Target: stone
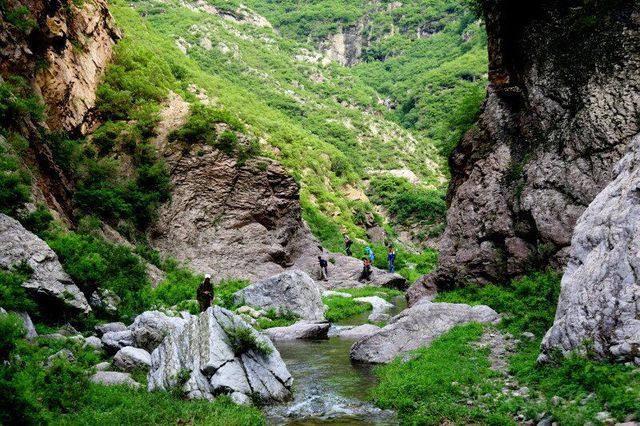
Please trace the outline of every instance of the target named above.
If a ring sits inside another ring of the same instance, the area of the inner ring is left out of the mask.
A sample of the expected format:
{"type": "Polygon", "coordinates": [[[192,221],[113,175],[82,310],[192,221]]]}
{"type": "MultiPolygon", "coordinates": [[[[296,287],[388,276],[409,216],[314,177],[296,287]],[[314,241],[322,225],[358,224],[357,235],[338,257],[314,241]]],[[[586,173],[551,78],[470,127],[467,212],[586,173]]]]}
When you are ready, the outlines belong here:
{"type": "Polygon", "coordinates": [[[46,368],[47,367],[52,367],[53,363],[60,359],[63,359],[69,362],[75,362],[75,358],[74,353],[67,349],[61,349],[61,350],[52,355],[48,357],[44,364],[46,368]]]}
{"type": "Polygon", "coordinates": [[[32,321],[29,315],[26,311],[17,311],[16,314],[21,318],[26,331],[26,338],[30,340],[37,338],[38,334],[32,321]]]}
{"type": "Polygon", "coordinates": [[[338,297],[351,298],[354,297],[350,294],[345,292],[341,292],[332,290],[327,290],[322,293],[323,298],[324,297],[338,297]]]}
{"type": "Polygon", "coordinates": [[[114,322],[110,323],[101,324],[94,327],[98,337],[101,337],[108,332],[118,332],[127,330],[127,326],[121,322],[114,322]]]}
{"type": "Polygon", "coordinates": [[[101,339],[95,336],[90,336],[86,338],[85,339],[85,346],[91,347],[92,348],[96,350],[98,350],[102,349],[102,343],[101,339]]]}
{"type": "Polygon", "coordinates": [[[369,321],[374,322],[381,322],[386,321],[390,318],[386,313],[389,309],[393,308],[393,304],[389,303],[384,299],[378,296],[370,296],[368,297],[364,297],[354,298],[353,300],[357,302],[370,304],[372,307],[372,311],[368,318],[369,321]]]}
{"type": "Polygon", "coordinates": [[[127,346],[119,350],[113,358],[113,365],[122,371],[129,372],[142,369],[148,369],[151,364],[151,355],[146,350],[129,346],[127,346]]]}
{"type": "Polygon", "coordinates": [[[331,325],[329,322],[310,322],[302,321],[289,326],[281,327],[275,327],[266,329],[262,332],[273,340],[286,340],[309,339],[326,339],[328,338],[327,334],[331,325]]]}
{"type": "Polygon", "coordinates": [[[262,316],[264,311],[259,311],[249,306],[246,306],[246,305],[241,307],[236,310],[236,313],[243,315],[247,315],[254,319],[256,319],[262,316]]]}
{"type": "Polygon", "coordinates": [[[27,230],[15,219],[0,213],[0,255],[0,268],[8,269],[24,261],[33,271],[29,280],[23,283],[23,287],[37,300],[42,307],[48,311],[64,310],[76,314],[87,314],[91,309],[84,295],[62,268],[57,256],[43,240],[27,230]]]}
{"type": "Polygon", "coordinates": [[[133,346],[133,335],[131,330],[125,330],[123,331],[117,331],[107,332],[103,335],[101,340],[103,347],[107,353],[114,354],[121,349],[127,346],[133,346]]]}
{"type": "Polygon", "coordinates": [[[628,152],[615,168],[616,178],[599,193],[585,211],[576,224],[569,253],[569,262],[561,281],[561,291],[554,323],[544,336],[541,347],[542,361],[555,349],[559,349],[565,354],[575,350],[584,351],[583,343],[589,341],[597,357],[633,363],[640,347],[640,310],[636,301],[640,298],[640,246],[640,204],[637,199],[640,188],[640,135],[635,137],[628,152]]]}
{"type": "Polygon", "coordinates": [[[118,372],[108,371],[99,371],[90,377],[90,381],[94,383],[106,386],[117,386],[124,385],[136,389],[140,388],[140,384],[133,379],[129,373],[118,372]]]}
{"type": "Polygon", "coordinates": [[[151,367],[148,377],[148,391],[178,389],[189,399],[213,399],[214,395],[240,393],[246,396],[255,395],[265,401],[284,401],[290,397],[293,380],[277,350],[268,338],[246,324],[237,314],[215,305],[197,316],[191,316],[181,330],[173,329],[151,356],[151,367]],[[237,338],[238,333],[266,350],[259,350],[256,346],[243,349],[233,343],[237,338]]]}
{"type": "Polygon", "coordinates": [[[89,298],[89,303],[92,308],[103,312],[109,315],[113,316],[117,315],[119,306],[121,302],[120,297],[114,292],[110,290],[106,289],[98,289],[93,292],[89,298]]]}
{"type": "Polygon", "coordinates": [[[95,367],[96,371],[107,371],[111,368],[111,364],[108,362],[99,362],[95,367]]]}
{"type": "Polygon", "coordinates": [[[371,324],[362,324],[362,325],[345,330],[340,332],[338,335],[341,338],[348,339],[359,340],[372,335],[381,330],[381,327],[371,324]]]}
{"type": "Polygon", "coordinates": [[[603,411],[602,412],[598,412],[595,417],[596,420],[600,422],[604,422],[612,420],[611,415],[609,412],[603,411]]]}
{"type": "Polygon", "coordinates": [[[309,275],[302,271],[292,270],[255,283],[235,293],[233,301],[237,304],[245,303],[249,305],[266,309],[275,309],[279,311],[290,312],[305,320],[324,320],[324,305],[322,300],[320,287],[316,283],[309,275]]]}
{"type": "Polygon", "coordinates": [[[147,311],[137,316],[132,325],[129,326],[129,330],[131,331],[133,340],[133,346],[145,349],[151,353],[163,340],[171,331],[181,329],[184,325],[186,320],[180,317],[170,317],[159,311],[147,311]]]}
{"type": "Polygon", "coordinates": [[[530,332],[524,332],[520,335],[524,338],[528,340],[535,340],[535,334],[530,332]]]}
{"type": "Polygon", "coordinates": [[[230,394],[230,397],[233,402],[238,405],[245,405],[247,406],[252,405],[252,401],[251,401],[250,397],[245,394],[238,392],[234,392],[230,394]]]}
{"type": "Polygon", "coordinates": [[[392,318],[389,324],[373,334],[355,342],[350,351],[350,359],[356,362],[379,363],[388,363],[397,356],[416,349],[427,346],[435,339],[448,331],[455,326],[471,322],[488,323],[496,323],[499,318],[497,313],[485,305],[471,306],[463,304],[441,303],[433,303],[423,299],[417,304],[392,318]]]}
{"type": "MultiPolygon", "coordinates": [[[[468,282],[504,284],[516,277],[524,275],[533,261],[537,268],[564,269],[576,222],[601,190],[615,178],[614,166],[624,154],[631,140],[640,130],[640,104],[637,100],[637,88],[640,83],[640,23],[636,18],[640,12],[640,3],[632,2],[598,9],[599,23],[589,30],[595,36],[585,40],[581,34],[568,32],[579,19],[588,19],[594,11],[569,9],[564,2],[547,3],[537,2],[524,14],[510,7],[508,0],[483,2],[489,50],[489,85],[478,123],[463,136],[450,158],[451,176],[448,192],[447,226],[440,240],[438,266],[431,276],[438,288],[445,289],[468,282]]],[[[412,303],[419,299],[419,284],[412,292],[412,303]]]]}

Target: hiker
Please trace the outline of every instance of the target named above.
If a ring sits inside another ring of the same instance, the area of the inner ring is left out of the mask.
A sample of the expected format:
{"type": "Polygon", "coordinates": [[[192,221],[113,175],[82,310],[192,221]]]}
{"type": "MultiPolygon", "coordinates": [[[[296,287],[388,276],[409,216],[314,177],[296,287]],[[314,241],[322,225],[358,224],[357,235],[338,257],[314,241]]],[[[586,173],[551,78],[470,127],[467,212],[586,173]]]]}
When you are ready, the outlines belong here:
{"type": "Polygon", "coordinates": [[[211,282],[211,276],[206,273],[203,283],[200,284],[198,288],[196,297],[200,307],[200,311],[203,312],[207,310],[211,306],[214,296],[214,291],[213,286],[211,282]]]}
{"type": "Polygon", "coordinates": [[[347,234],[345,234],[344,237],[345,252],[347,256],[352,256],[351,246],[353,242],[347,234]]]}
{"type": "Polygon", "coordinates": [[[318,257],[320,267],[321,275],[321,279],[325,281],[327,281],[328,277],[328,264],[327,260],[324,255],[324,251],[321,246],[317,247],[320,249],[321,253],[318,257]]]}
{"type": "Polygon", "coordinates": [[[363,269],[359,278],[360,283],[361,282],[370,280],[372,272],[370,259],[366,257],[362,257],[363,263],[363,269]]]}
{"type": "Polygon", "coordinates": [[[367,246],[365,249],[365,253],[366,253],[371,263],[373,263],[375,259],[375,255],[371,247],[367,246]]]}
{"type": "Polygon", "coordinates": [[[393,246],[389,246],[388,249],[388,257],[387,255],[388,263],[388,268],[390,273],[394,273],[395,271],[395,261],[396,255],[395,250],[393,246]]]}

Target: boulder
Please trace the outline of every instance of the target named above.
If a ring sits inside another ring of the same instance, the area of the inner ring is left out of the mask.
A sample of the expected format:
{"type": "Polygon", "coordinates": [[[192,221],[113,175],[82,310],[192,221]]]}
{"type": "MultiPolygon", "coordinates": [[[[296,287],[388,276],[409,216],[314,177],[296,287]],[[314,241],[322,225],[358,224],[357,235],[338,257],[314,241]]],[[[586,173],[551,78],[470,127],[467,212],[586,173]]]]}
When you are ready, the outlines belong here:
{"type": "Polygon", "coordinates": [[[236,312],[237,313],[241,315],[247,315],[254,319],[256,319],[264,315],[264,311],[260,309],[260,311],[253,308],[245,305],[237,309],[236,312]]]}
{"type": "Polygon", "coordinates": [[[163,340],[171,331],[181,329],[185,323],[185,319],[178,317],[170,317],[159,311],[147,311],[136,317],[132,325],[128,326],[133,338],[133,346],[145,349],[150,352],[160,345],[163,340]]]}
{"type": "Polygon", "coordinates": [[[354,297],[350,294],[345,292],[341,292],[332,290],[327,290],[323,292],[322,296],[325,297],[338,297],[351,298],[354,297]]]}
{"type": "Polygon", "coordinates": [[[101,337],[108,332],[118,332],[127,330],[127,326],[121,322],[111,322],[113,323],[108,323],[95,326],[95,330],[98,336],[101,337]]]}
{"type": "Polygon", "coordinates": [[[290,397],[293,380],[278,352],[269,339],[245,323],[238,315],[218,306],[214,306],[197,316],[191,316],[181,330],[173,329],[151,356],[151,367],[148,377],[148,391],[180,388],[189,399],[212,399],[214,395],[239,393],[248,396],[254,395],[265,401],[284,401],[290,397]]]}
{"type": "Polygon", "coordinates": [[[85,339],[85,346],[90,347],[96,350],[98,350],[102,349],[102,343],[101,339],[95,336],[90,336],[85,339]]]}
{"type": "Polygon", "coordinates": [[[98,289],[93,292],[89,298],[89,303],[92,308],[102,311],[106,314],[114,316],[118,313],[118,308],[121,302],[120,297],[114,292],[108,289],[98,289]]]}
{"type": "Polygon", "coordinates": [[[389,316],[386,312],[390,309],[393,308],[393,304],[389,303],[384,299],[378,296],[370,296],[368,297],[364,297],[354,298],[353,300],[357,302],[364,303],[369,303],[372,307],[372,311],[368,318],[369,321],[374,322],[380,322],[389,320],[389,316]]]}
{"type": "Polygon", "coordinates": [[[327,335],[330,327],[330,322],[310,322],[302,321],[289,326],[268,328],[262,332],[274,340],[286,340],[309,339],[328,339],[327,335]]]}
{"type": "Polygon", "coordinates": [[[320,288],[312,278],[304,272],[296,270],[291,270],[258,282],[241,290],[234,295],[235,304],[245,303],[249,305],[266,309],[272,308],[281,311],[287,311],[293,313],[306,320],[324,320],[324,308],[320,288]]]}
{"type": "Polygon", "coordinates": [[[73,353],[68,349],[61,349],[61,350],[52,355],[48,357],[44,364],[46,368],[47,367],[51,367],[55,361],[60,360],[58,359],[63,359],[69,362],[75,362],[75,357],[73,353]]]}
{"type": "Polygon", "coordinates": [[[371,335],[381,330],[381,327],[371,324],[362,324],[362,325],[355,327],[343,330],[338,333],[338,337],[346,339],[350,339],[357,340],[362,339],[371,335]]]}
{"type": "Polygon", "coordinates": [[[116,386],[125,385],[135,389],[139,388],[140,384],[133,379],[129,373],[118,372],[108,371],[99,371],[90,377],[90,381],[94,383],[106,386],[116,386]]]}
{"type": "Polygon", "coordinates": [[[148,369],[151,364],[151,356],[146,350],[128,346],[119,350],[113,358],[113,365],[122,371],[129,372],[140,369],[148,369]]]}
{"type": "Polygon", "coordinates": [[[489,323],[497,322],[499,318],[497,313],[486,305],[472,306],[463,304],[435,303],[424,300],[410,308],[405,310],[391,319],[390,323],[375,333],[356,342],[351,348],[350,357],[353,362],[384,363],[389,362],[399,355],[428,345],[435,339],[448,331],[455,326],[472,322],[489,323]]]}
{"type": "Polygon", "coordinates": [[[30,317],[28,313],[24,311],[17,311],[16,314],[21,318],[26,331],[26,339],[32,339],[37,338],[38,334],[30,317]]]}
{"type": "Polygon", "coordinates": [[[628,152],[616,166],[615,171],[616,178],[597,195],[576,224],[569,255],[569,262],[561,281],[561,291],[554,324],[545,335],[541,345],[542,353],[540,361],[544,361],[553,349],[558,349],[564,353],[584,349],[584,343],[589,341],[597,357],[633,362],[640,352],[640,285],[640,148],[640,135],[635,137],[628,152]]]}
{"type": "Polygon", "coordinates": [[[95,367],[96,371],[107,371],[111,368],[111,364],[108,362],[99,362],[95,367]]]}
{"type": "Polygon", "coordinates": [[[108,353],[113,354],[125,347],[133,345],[133,335],[131,330],[126,330],[122,331],[116,331],[108,332],[103,335],[101,340],[103,347],[108,353]]]}
{"type": "Polygon", "coordinates": [[[59,308],[77,314],[85,314],[92,311],[84,295],[62,268],[57,256],[45,242],[34,234],[28,231],[15,219],[0,213],[0,261],[0,268],[8,269],[24,261],[33,271],[29,280],[23,283],[23,287],[37,300],[44,309],[51,310],[59,308]]]}

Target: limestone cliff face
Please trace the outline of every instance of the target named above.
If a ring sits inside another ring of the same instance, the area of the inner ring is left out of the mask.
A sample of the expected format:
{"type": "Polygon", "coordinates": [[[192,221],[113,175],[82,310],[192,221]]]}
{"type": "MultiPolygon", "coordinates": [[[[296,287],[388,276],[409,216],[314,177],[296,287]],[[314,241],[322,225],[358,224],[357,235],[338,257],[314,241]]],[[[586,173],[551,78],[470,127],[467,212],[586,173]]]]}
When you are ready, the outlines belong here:
{"type": "Polygon", "coordinates": [[[113,45],[120,37],[104,0],[83,1],[79,6],[69,0],[58,1],[28,0],[7,0],[0,26],[0,73],[5,76],[9,74],[19,75],[27,79],[42,96],[47,108],[47,124],[52,130],[83,131],[82,125],[88,112],[93,108],[96,97],[95,93],[101,76],[111,58],[113,45]],[[6,15],[16,11],[25,6],[29,13],[20,18],[21,24],[17,27],[15,19],[9,20],[6,15]]]}
{"type": "MultiPolygon", "coordinates": [[[[444,288],[462,284],[468,281],[501,283],[535,268],[564,266],[576,221],[595,197],[614,177],[613,166],[620,158],[630,140],[640,129],[640,4],[632,0],[618,0],[606,3],[548,0],[530,3],[527,7],[504,0],[484,0],[483,4],[488,36],[490,65],[488,93],[479,122],[463,138],[450,160],[452,176],[448,194],[449,207],[446,230],[442,240],[439,268],[426,281],[444,288]]],[[[414,301],[422,296],[423,285],[417,285],[410,291],[409,300],[414,301]]]]}

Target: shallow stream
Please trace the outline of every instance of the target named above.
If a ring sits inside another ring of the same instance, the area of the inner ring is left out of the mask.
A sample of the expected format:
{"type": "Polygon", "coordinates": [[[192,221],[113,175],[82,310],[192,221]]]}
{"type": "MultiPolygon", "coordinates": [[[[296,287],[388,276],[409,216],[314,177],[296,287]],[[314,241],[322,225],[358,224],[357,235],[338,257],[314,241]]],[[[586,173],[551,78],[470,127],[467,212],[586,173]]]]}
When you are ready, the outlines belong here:
{"type": "MultiPolygon", "coordinates": [[[[354,340],[333,337],[327,340],[297,340],[276,342],[276,346],[294,379],[294,399],[286,404],[267,407],[266,413],[269,423],[275,425],[313,425],[328,424],[351,425],[398,425],[394,412],[377,409],[369,400],[369,392],[377,383],[372,366],[350,363],[349,352],[354,340]]],[[[352,326],[367,323],[368,312],[342,322],[332,327],[352,326]]],[[[403,296],[393,299],[394,308],[388,312],[393,316],[406,307],[403,296]]]]}

